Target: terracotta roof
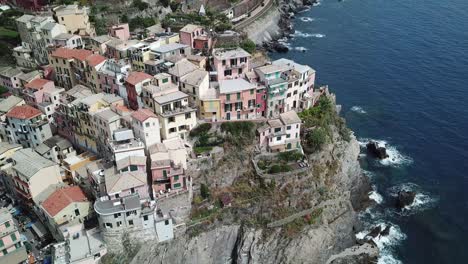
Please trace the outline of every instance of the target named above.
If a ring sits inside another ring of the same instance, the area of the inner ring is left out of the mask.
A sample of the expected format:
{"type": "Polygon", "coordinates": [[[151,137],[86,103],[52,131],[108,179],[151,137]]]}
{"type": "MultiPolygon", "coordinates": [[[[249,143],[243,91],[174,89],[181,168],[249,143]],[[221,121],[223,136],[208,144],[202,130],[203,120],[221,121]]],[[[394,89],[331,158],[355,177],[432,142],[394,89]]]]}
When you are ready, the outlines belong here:
{"type": "Polygon", "coordinates": [[[73,186],[57,190],[48,197],[42,204],[42,206],[47,212],[52,217],[56,215],[69,205],[75,202],[86,202],[88,201],[84,193],[79,186],[73,186]]]}
{"type": "Polygon", "coordinates": [[[6,115],[8,117],[19,119],[28,119],[33,118],[42,114],[43,113],[39,110],[31,106],[27,105],[22,105],[20,106],[16,106],[9,111],[6,115]]]}
{"type": "Polygon", "coordinates": [[[146,73],[142,72],[138,72],[134,71],[136,72],[131,72],[127,79],[126,78],[126,82],[132,85],[135,85],[147,79],[152,79],[150,78],[154,77],[146,73]]]}
{"type": "Polygon", "coordinates": [[[94,54],[90,56],[86,59],[86,60],[90,66],[94,67],[99,64],[105,61],[106,59],[106,58],[98,54],[94,54]]]}
{"type": "Polygon", "coordinates": [[[136,119],[141,122],[143,122],[147,119],[151,117],[157,118],[157,117],[153,112],[148,109],[140,109],[132,113],[132,117],[136,119]]]}
{"type": "Polygon", "coordinates": [[[94,53],[90,50],[80,49],[59,48],[54,51],[50,54],[54,57],[58,57],[66,59],[72,59],[72,58],[84,61],[90,56],[94,53]]]}
{"type": "Polygon", "coordinates": [[[26,88],[37,90],[41,90],[44,86],[46,84],[53,81],[44,79],[38,78],[40,79],[35,79],[25,85],[25,89],[26,88]]]}

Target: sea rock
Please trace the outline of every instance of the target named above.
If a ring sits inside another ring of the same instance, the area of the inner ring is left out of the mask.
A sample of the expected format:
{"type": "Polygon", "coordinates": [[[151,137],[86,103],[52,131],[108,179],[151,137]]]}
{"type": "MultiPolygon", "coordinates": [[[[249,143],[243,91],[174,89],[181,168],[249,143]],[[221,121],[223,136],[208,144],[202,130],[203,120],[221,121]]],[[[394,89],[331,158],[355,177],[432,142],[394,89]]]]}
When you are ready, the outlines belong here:
{"type": "Polygon", "coordinates": [[[379,236],[382,231],[382,229],[380,225],[379,225],[375,227],[371,230],[372,231],[365,236],[368,238],[375,238],[379,236]]]}
{"type": "Polygon", "coordinates": [[[378,158],[379,159],[384,159],[389,157],[389,156],[386,151],[386,148],[384,147],[380,147],[377,142],[373,141],[369,141],[366,146],[368,153],[369,153],[374,157],[378,158]]]}
{"type": "Polygon", "coordinates": [[[276,41],[271,41],[273,42],[265,42],[263,46],[268,51],[273,52],[275,51],[280,53],[284,53],[289,51],[289,48],[283,44],[280,43],[276,41]]]}
{"type": "Polygon", "coordinates": [[[397,204],[396,203],[397,208],[402,209],[407,206],[411,205],[414,201],[416,194],[417,193],[413,191],[409,191],[403,190],[398,193],[397,204]]]}
{"type": "Polygon", "coordinates": [[[387,225],[380,233],[381,236],[388,236],[390,232],[391,226],[392,225],[387,225]]]}

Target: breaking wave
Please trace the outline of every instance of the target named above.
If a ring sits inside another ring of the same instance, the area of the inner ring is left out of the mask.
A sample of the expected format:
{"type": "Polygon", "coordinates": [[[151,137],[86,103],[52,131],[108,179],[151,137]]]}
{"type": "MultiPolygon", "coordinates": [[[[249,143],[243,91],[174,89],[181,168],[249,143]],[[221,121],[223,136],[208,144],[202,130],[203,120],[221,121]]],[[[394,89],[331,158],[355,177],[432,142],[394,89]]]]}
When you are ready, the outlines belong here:
{"type": "Polygon", "coordinates": [[[318,6],[322,4],[320,3],[322,2],[318,1],[317,2],[312,5],[314,6],[318,6]]]}
{"type": "Polygon", "coordinates": [[[304,52],[308,51],[308,49],[304,47],[294,47],[294,50],[304,52]]]}
{"type": "Polygon", "coordinates": [[[367,113],[362,107],[358,106],[352,106],[350,110],[357,113],[361,114],[365,114],[367,113]]]}
{"type": "Polygon", "coordinates": [[[411,164],[413,161],[411,158],[400,153],[397,148],[391,145],[389,145],[387,141],[383,140],[367,139],[364,138],[359,140],[358,141],[361,148],[366,148],[366,144],[370,141],[374,141],[375,142],[381,147],[385,147],[388,157],[379,161],[381,165],[388,166],[392,166],[399,167],[399,166],[411,164]]]}
{"type": "Polygon", "coordinates": [[[298,30],[296,30],[294,34],[291,35],[294,37],[308,38],[312,37],[319,38],[324,38],[325,36],[324,34],[314,33],[316,34],[308,33],[304,33],[298,30]]]}
{"type": "Polygon", "coordinates": [[[380,255],[378,260],[378,264],[398,264],[402,262],[394,257],[394,248],[400,244],[407,236],[401,230],[399,226],[389,223],[380,222],[372,225],[368,225],[365,230],[356,234],[356,239],[364,239],[371,231],[373,227],[380,226],[383,231],[387,226],[387,225],[391,225],[388,235],[384,236],[380,235],[372,239],[380,250],[380,255]]]}
{"type": "Polygon", "coordinates": [[[375,185],[372,186],[373,190],[370,192],[369,193],[369,198],[373,200],[378,204],[381,204],[383,201],[383,196],[377,192],[377,189],[375,185]]]}
{"type": "Polygon", "coordinates": [[[314,21],[314,18],[308,17],[300,17],[300,20],[303,22],[310,22],[314,21]]]}
{"type": "Polygon", "coordinates": [[[389,188],[388,191],[389,195],[396,198],[400,191],[412,191],[416,192],[415,198],[412,204],[405,207],[401,213],[401,214],[406,215],[428,209],[433,207],[438,200],[438,198],[432,196],[428,193],[423,191],[417,184],[411,183],[406,183],[389,188]]]}

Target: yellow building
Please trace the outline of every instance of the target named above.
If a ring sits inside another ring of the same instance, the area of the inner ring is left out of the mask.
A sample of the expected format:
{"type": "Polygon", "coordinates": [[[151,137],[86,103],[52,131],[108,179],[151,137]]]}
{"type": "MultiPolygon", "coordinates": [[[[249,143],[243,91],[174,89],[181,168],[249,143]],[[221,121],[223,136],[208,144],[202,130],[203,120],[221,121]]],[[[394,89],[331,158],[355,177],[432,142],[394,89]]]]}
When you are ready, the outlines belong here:
{"type": "Polygon", "coordinates": [[[89,19],[89,15],[90,11],[89,7],[81,7],[78,5],[63,5],[54,8],[53,11],[57,20],[59,24],[61,24],[65,26],[69,34],[77,34],[83,36],[93,37],[96,35],[95,30],[91,23],[89,19]]]}
{"type": "Polygon", "coordinates": [[[57,239],[63,239],[63,233],[66,232],[66,227],[77,223],[81,223],[88,217],[91,208],[91,204],[86,197],[84,193],[79,186],[69,186],[71,187],[60,188],[56,190],[45,199],[40,205],[41,208],[47,220],[47,224],[52,231],[53,236],[57,239]]]}
{"type": "Polygon", "coordinates": [[[198,109],[199,107],[199,119],[207,120],[212,121],[217,121],[221,119],[221,105],[220,100],[218,94],[218,90],[213,88],[209,88],[205,93],[205,94],[200,95],[198,109]]]}

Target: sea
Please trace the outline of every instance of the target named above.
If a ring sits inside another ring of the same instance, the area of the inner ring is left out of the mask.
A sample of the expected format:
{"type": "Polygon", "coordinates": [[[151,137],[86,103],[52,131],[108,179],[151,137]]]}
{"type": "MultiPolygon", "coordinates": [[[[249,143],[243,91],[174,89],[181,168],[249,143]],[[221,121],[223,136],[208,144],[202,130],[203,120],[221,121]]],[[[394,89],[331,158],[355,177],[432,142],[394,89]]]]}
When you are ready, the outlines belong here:
{"type": "Polygon", "coordinates": [[[468,263],[468,0],[322,0],[319,4],[297,14],[294,23],[296,31],[292,38],[283,41],[292,49],[287,53],[273,53],[269,55],[274,59],[285,57],[310,66],[317,71],[317,84],[327,84],[332,92],[336,93],[338,104],[342,105],[342,115],[364,148],[368,140],[376,140],[387,147],[390,157],[380,162],[367,156],[363,147],[360,157],[362,168],[373,184],[373,190],[369,195],[377,204],[360,214],[367,230],[357,234],[362,237],[374,225],[392,225],[390,235],[376,241],[382,252],[378,264],[409,263],[468,263]],[[415,203],[402,211],[394,210],[395,195],[402,189],[417,191],[415,203]]]}

